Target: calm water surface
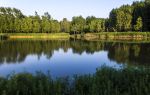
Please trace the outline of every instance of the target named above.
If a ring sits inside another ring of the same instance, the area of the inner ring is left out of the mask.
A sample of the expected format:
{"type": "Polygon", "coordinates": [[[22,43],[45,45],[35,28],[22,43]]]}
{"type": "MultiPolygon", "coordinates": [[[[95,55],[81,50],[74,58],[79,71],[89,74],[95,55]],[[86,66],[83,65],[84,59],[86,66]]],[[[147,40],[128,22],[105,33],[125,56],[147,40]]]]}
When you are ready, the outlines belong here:
{"type": "Polygon", "coordinates": [[[90,41],[68,40],[56,41],[58,40],[52,41],[53,40],[46,41],[42,41],[26,40],[22,41],[18,40],[9,40],[7,41],[1,41],[0,44],[0,75],[3,76],[7,75],[13,72],[17,73],[24,72],[34,73],[37,71],[41,71],[45,73],[49,71],[53,77],[58,77],[71,76],[75,74],[81,75],[84,74],[92,74],[97,70],[95,69],[105,65],[106,66],[118,68],[124,66],[150,66],[150,43],[132,43],[112,42],[90,41]]]}

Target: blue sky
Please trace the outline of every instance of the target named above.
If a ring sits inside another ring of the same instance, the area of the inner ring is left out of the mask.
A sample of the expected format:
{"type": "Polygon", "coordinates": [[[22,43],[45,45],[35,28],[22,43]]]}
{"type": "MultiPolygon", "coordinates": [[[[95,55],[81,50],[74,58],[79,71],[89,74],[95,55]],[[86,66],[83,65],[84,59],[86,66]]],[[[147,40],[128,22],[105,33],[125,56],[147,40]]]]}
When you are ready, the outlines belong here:
{"type": "Polygon", "coordinates": [[[7,7],[14,7],[19,9],[26,15],[34,15],[34,12],[37,11],[39,15],[41,15],[45,12],[49,12],[54,19],[56,19],[60,20],[64,17],[68,18],[70,21],[73,16],[77,16],[82,15],[84,17],[90,16],[93,15],[97,17],[107,18],[109,16],[109,12],[114,8],[116,8],[124,4],[132,4],[133,1],[136,1],[134,0],[0,0],[0,6],[7,7]]]}

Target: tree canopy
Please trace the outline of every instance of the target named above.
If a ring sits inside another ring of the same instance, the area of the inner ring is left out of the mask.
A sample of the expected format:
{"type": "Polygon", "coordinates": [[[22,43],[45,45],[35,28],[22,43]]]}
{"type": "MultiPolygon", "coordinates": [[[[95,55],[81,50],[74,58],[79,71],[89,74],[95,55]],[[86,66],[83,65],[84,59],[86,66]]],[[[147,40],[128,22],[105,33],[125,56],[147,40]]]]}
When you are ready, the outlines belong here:
{"type": "Polygon", "coordinates": [[[75,33],[96,32],[118,32],[137,31],[141,30],[144,31],[150,31],[150,11],[149,13],[150,7],[150,0],[146,0],[144,1],[136,1],[131,5],[122,5],[121,7],[114,9],[110,12],[109,18],[97,18],[93,16],[89,16],[86,18],[81,17],[83,16],[74,16],[72,19],[72,21],[67,20],[67,18],[65,18],[61,21],[56,20],[52,18],[50,14],[47,12],[44,13],[44,15],[40,16],[36,11],[34,16],[27,16],[22,13],[19,9],[7,7],[0,7],[0,32],[3,33],[58,33],[56,32],[75,33]]]}

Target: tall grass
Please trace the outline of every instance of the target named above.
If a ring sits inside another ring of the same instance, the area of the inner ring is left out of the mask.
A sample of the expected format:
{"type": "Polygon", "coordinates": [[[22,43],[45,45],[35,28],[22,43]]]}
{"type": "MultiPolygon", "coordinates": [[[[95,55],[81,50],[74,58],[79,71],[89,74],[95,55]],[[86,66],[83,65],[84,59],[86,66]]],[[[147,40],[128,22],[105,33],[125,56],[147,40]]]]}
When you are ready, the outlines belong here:
{"type": "Polygon", "coordinates": [[[15,74],[17,75],[12,75],[6,78],[2,77],[0,79],[0,95],[150,95],[150,70],[142,68],[138,69],[131,68],[119,69],[119,70],[111,68],[104,67],[100,69],[97,69],[96,73],[93,75],[88,75],[80,76],[76,75],[72,78],[58,78],[54,80],[53,80],[49,74],[45,75],[45,74],[39,72],[35,75],[34,75],[27,73],[15,74]]]}

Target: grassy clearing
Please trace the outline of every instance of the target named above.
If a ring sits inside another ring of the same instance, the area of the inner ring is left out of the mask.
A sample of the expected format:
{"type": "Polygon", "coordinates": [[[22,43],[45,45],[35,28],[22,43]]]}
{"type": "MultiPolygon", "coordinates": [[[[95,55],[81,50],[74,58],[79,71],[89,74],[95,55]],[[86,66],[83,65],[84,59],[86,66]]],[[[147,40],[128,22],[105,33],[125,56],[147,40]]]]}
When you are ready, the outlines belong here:
{"type": "Polygon", "coordinates": [[[18,74],[14,74],[6,78],[1,77],[0,80],[0,95],[149,95],[150,93],[150,70],[142,68],[138,69],[132,68],[127,68],[118,70],[111,68],[105,67],[101,67],[103,68],[98,69],[94,75],[75,76],[69,80],[69,78],[59,78],[55,80],[53,80],[49,74],[49,72],[46,76],[45,74],[39,72],[35,75],[34,75],[27,73],[18,74]]]}

